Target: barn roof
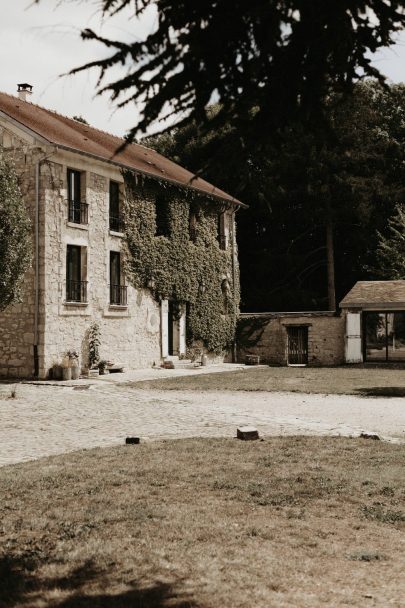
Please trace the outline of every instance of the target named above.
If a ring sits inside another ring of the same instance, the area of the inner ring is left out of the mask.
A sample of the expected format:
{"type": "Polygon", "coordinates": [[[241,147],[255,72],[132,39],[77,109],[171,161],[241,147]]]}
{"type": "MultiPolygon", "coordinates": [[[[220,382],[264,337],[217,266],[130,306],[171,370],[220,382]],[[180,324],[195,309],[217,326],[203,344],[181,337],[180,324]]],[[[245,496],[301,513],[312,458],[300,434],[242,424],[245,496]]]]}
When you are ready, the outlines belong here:
{"type": "Polygon", "coordinates": [[[117,165],[122,168],[132,170],[159,180],[175,184],[195,190],[204,195],[208,195],[239,206],[246,206],[230,195],[153,150],[139,144],[129,144],[117,153],[118,148],[124,143],[123,139],[52,111],[10,95],[0,92],[0,114],[8,118],[44,139],[47,143],[117,165]]]}
{"type": "Polygon", "coordinates": [[[375,309],[380,308],[385,309],[394,308],[396,309],[401,308],[405,309],[405,280],[390,280],[386,281],[358,281],[340,303],[340,308],[371,308],[375,309]]]}

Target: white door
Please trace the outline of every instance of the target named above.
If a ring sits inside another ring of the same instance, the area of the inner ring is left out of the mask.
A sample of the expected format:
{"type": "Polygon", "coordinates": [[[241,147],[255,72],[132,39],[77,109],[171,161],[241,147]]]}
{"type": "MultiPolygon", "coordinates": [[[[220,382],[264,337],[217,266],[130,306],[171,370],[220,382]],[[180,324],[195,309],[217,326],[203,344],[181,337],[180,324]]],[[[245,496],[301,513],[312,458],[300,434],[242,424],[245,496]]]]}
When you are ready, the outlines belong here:
{"type": "Polygon", "coordinates": [[[168,357],[169,352],[169,338],[168,334],[169,312],[169,305],[168,300],[162,300],[160,305],[161,317],[161,350],[162,358],[168,357]]]}
{"type": "Polygon", "coordinates": [[[358,363],[363,362],[363,360],[361,330],[361,313],[352,313],[348,312],[346,315],[346,336],[345,355],[346,363],[358,363]]]}
{"type": "Polygon", "coordinates": [[[179,354],[181,355],[185,355],[186,353],[186,314],[185,310],[183,310],[179,319],[179,354]]]}

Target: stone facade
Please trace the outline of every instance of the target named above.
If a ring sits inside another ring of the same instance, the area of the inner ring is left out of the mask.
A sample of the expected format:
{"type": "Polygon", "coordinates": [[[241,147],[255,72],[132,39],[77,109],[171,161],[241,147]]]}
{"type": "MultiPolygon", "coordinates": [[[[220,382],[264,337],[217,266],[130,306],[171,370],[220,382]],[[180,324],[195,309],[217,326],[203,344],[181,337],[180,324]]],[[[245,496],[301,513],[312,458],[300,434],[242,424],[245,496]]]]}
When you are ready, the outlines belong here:
{"type": "Polygon", "coordinates": [[[245,361],[245,356],[251,354],[260,356],[260,362],[275,365],[288,365],[288,327],[307,327],[308,337],[308,365],[313,366],[336,365],[344,363],[345,335],[345,318],[330,312],[314,312],[298,313],[276,313],[242,314],[239,322],[237,346],[237,359],[241,362],[245,361]]]}
{"type": "Polygon", "coordinates": [[[124,254],[123,235],[109,230],[109,185],[111,180],[122,183],[123,179],[118,168],[91,160],[72,153],[65,152],[58,155],[59,162],[49,162],[43,168],[41,179],[44,189],[45,211],[44,236],[45,241],[44,280],[44,301],[45,319],[44,323],[45,345],[39,375],[44,376],[52,365],[59,362],[67,350],[75,350],[79,352],[83,364],[87,361],[88,333],[90,325],[95,321],[99,323],[101,334],[100,357],[132,368],[149,366],[160,361],[160,342],[159,305],[147,290],[136,290],[127,284],[127,306],[111,305],[109,298],[110,269],[109,257],[111,251],[124,254]],[[87,304],[66,302],[66,251],[68,245],[79,245],[85,255],[83,279],[87,281],[87,304]],[[68,221],[67,192],[67,169],[80,170],[85,191],[84,199],[88,205],[88,224],[75,224],[68,221]]]}
{"type": "Polygon", "coordinates": [[[4,152],[13,156],[21,184],[22,191],[32,220],[34,249],[32,267],[26,275],[23,301],[0,312],[0,377],[47,377],[53,365],[61,363],[66,351],[74,350],[79,353],[80,367],[86,367],[88,360],[88,335],[91,323],[99,323],[101,336],[100,357],[130,368],[145,367],[160,363],[162,355],[161,306],[147,289],[135,289],[123,279],[120,284],[126,284],[127,304],[116,305],[110,304],[110,252],[119,252],[123,263],[126,253],[124,234],[110,231],[109,211],[110,181],[118,182],[123,194],[123,178],[119,167],[72,151],[62,150],[41,141],[0,116],[0,143],[4,152]],[[87,302],[70,302],[66,298],[67,245],[80,247],[82,274],[82,281],[87,283],[87,302]],[[68,208],[68,169],[80,172],[80,179],[82,186],[81,200],[88,205],[88,223],[69,223],[68,208]],[[37,217],[38,237],[35,231],[37,217]]]}

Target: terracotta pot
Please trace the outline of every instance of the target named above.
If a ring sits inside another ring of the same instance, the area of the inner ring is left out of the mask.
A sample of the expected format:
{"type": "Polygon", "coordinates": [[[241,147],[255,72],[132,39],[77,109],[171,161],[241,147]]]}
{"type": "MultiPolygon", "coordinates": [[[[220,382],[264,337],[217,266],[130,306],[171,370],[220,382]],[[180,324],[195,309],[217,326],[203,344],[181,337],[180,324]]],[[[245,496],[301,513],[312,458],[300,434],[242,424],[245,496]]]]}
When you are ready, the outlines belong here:
{"type": "Polygon", "coordinates": [[[54,380],[62,380],[62,366],[58,365],[54,365],[52,369],[52,375],[54,380]]]}
{"type": "Polygon", "coordinates": [[[62,370],[62,377],[64,381],[66,381],[71,380],[72,376],[72,368],[68,367],[63,367],[62,370]]]}
{"type": "Polygon", "coordinates": [[[72,380],[76,380],[79,379],[80,374],[80,370],[78,366],[76,365],[71,368],[71,378],[72,380]]]}

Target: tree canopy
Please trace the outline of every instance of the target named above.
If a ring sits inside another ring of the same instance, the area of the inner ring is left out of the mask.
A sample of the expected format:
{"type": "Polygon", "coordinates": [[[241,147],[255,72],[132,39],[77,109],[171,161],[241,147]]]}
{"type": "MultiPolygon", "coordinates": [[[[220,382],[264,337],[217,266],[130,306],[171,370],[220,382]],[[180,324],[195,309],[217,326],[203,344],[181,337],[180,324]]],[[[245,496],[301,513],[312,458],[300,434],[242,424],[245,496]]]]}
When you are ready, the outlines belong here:
{"type": "Polygon", "coordinates": [[[19,299],[25,273],[29,267],[31,259],[31,226],[27,211],[18,185],[16,173],[12,162],[0,153],[0,310],[19,299]]]}
{"type": "Polygon", "coordinates": [[[239,136],[251,141],[267,141],[268,135],[292,120],[319,121],[324,112],[326,98],[329,92],[346,92],[359,77],[368,76],[383,78],[371,63],[370,54],[393,42],[393,34],[405,24],[405,2],[397,0],[243,0],[105,0],[100,0],[103,12],[107,17],[132,6],[137,17],[153,4],[157,6],[157,23],[155,29],[143,39],[130,42],[105,38],[93,30],[85,29],[81,36],[86,40],[95,40],[106,45],[106,56],[74,69],[71,73],[91,68],[100,68],[99,93],[109,92],[120,107],[131,102],[144,104],[143,114],[138,124],[131,126],[130,135],[145,131],[159,118],[174,116],[179,126],[195,121],[200,127],[221,128],[228,124],[238,129],[239,136]],[[213,101],[220,102],[220,110],[208,126],[207,106],[213,101]],[[125,65],[125,75],[117,79],[109,80],[110,69],[125,65]]]}
{"type": "MultiPolygon", "coordinates": [[[[405,198],[405,87],[399,84],[386,89],[374,81],[365,81],[355,86],[352,95],[344,100],[334,98],[327,106],[327,119],[330,125],[329,136],[321,141],[308,125],[296,122],[280,131],[281,137],[247,153],[235,129],[228,127],[209,135],[203,135],[195,123],[171,132],[144,139],[145,143],[194,171],[204,166],[206,177],[250,205],[249,210],[237,214],[243,310],[258,310],[325,309],[327,305],[327,268],[326,229],[328,217],[333,227],[337,301],[341,299],[357,280],[378,278],[376,256],[378,233],[387,234],[387,217],[393,214],[395,204],[405,198]],[[209,162],[214,149],[219,149],[219,162],[209,162]],[[225,147],[220,143],[225,139],[229,142],[225,147]]],[[[214,115],[218,108],[211,107],[210,113],[214,115]]]]}
{"type": "Polygon", "coordinates": [[[387,279],[405,279],[405,208],[404,204],[397,204],[393,214],[388,220],[388,227],[386,236],[378,232],[378,245],[376,253],[377,266],[375,270],[376,274],[382,278],[387,279]]]}

